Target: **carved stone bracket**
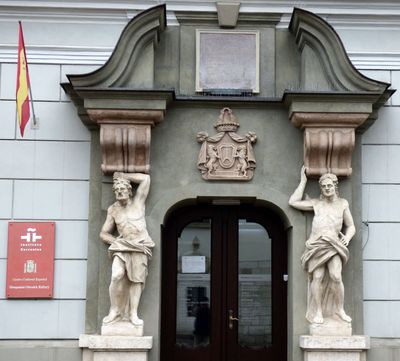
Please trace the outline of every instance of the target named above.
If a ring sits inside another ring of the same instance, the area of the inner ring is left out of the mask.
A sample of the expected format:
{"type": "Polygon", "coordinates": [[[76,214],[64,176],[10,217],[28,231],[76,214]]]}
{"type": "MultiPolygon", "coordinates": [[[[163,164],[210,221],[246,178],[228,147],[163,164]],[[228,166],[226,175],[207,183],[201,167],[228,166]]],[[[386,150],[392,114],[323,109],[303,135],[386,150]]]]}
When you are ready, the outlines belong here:
{"type": "Polygon", "coordinates": [[[352,172],[351,160],[355,142],[355,129],[368,119],[369,113],[321,113],[293,112],[290,120],[295,126],[304,129],[304,164],[306,168],[307,175],[317,177],[325,173],[330,172],[340,176],[350,176],[352,172]]]}
{"type": "Polygon", "coordinates": [[[102,171],[106,174],[111,174],[116,171],[127,173],[133,172],[148,173],[150,169],[150,151],[151,127],[163,120],[167,105],[174,98],[174,90],[161,90],[155,89],[155,80],[156,49],[162,33],[166,28],[166,5],[162,4],[145,10],[131,19],[122,32],[120,38],[107,62],[96,71],[85,74],[67,75],[69,82],[61,84],[77,108],[79,117],[89,129],[96,129],[100,126],[100,138],[102,157],[102,171]]]}
{"type": "Polygon", "coordinates": [[[100,127],[100,142],[102,150],[102,163],[101,168],[104,174],[111,174],[114,172],[121,172],[130,173],[134,172],[149,173],[150,169],[150,155],[151,133],[151,127],[163,120],[164,114],[164,110],[126,110],[104,109],[89,109],[87,112],[91,120],[97,123],[100,127]]]}

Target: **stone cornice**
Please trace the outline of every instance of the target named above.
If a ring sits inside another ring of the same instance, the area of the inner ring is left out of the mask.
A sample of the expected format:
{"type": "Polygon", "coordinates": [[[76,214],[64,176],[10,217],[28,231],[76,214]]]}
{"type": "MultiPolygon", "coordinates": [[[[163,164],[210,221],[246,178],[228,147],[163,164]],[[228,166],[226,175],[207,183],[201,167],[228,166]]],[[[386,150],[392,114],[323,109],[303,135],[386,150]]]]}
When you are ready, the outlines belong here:
{"type": "MultiPolygon", "coordinates": [[[[159,2],[121,0],[117,2],[108,0],[92,1],[65,1],[61,2],[56,0],[36,1],[9,0],[0,2],[0,20],[5,24],[19,20],[28,23],[47,23],[99,25],[110,24],[123,26],[141,11],[159,2]]],[[[298,5],[319,15],[336,29],[361,29],[366,32],[384,29],[400,30],[400,4],[396,1],[386,1],[382,3],[371,1],[362,1],[362,8],[359,1],[320,1],[310,0],[298,3],[298,5]]],[[[34,45],[26,42],[28,59],[31,64],[80,64],[103,65],[112,53],[112,47],[96,47],[91,44],[84,46],[76,46],[53,44],[49,44],[45,37],[42,42],[39,37],[34,45]]],[[[245,20],[252,13],[260,13],[257,21],[270,21],[275,22],[280,18],[279,28],[287,28],[293,11],[293,1],[242,1],[240,11],[240,17],[245,20]]],[[[356,52],[348,48],[348,54],[353,64],[360,69],[400,69],[400,52],[356,52]]],[[[175,12],[185,12],[189,15],[195,11],[203,12],[203,19],[216,19],[216,7],[214,1],[166,0],[166,18],[169,26],[179,25],[175,12]]],[[[0,63],[16,63],[16,44],[10,44],[2,43],[0,47],[0,63]]]]}
{"type": "Polygon", "coordinates": [[[127,123],[138,124],[144,124],[153,126],[160,122],[164,119],[164,111],[160,110],[141,110],[101,109],[91,109],[93,110],[88,110],[88,114],[91,119],[98,124],[123,124],[127,123]]]}
{"type": "MultiPolygon", "coordinates": [[[[103,65],[109,58],[112,52],[112,47],[96,47],[74,46],[40,45],[31,45],[26,47],[27,56],[29,60],[29,64],[48,64],[77,65],[103,65]]],[[[17,63],[17,45],[0,44],[0,63],[17,63]]]]}
{"type": "Polygon", "coordinates": [[[368,113],[293,113],[290,119],[293,125],[302,129],[309,128],[332,128],[334,127],[351,128],[355,129],[365,122],[369,115],[368,113]]]}
{"type": "Polygon", "coordinates": [[[175,98],[175,94],[173,90],[159,90],[127,89],[103,88],[73,88],[70,83],[62,83],[63,90],[69,94],[78,111],[78,113],[83,123],[90,129],[98,127],[98,123],[93,121],[88,115],[88,109],[105,109],[136,110],[160,110],[165,112],[168,104],[175,98]]]}
{"type": "Polygon", "coordinates": [[[365,92],[359,91],[359,92],[325,91],[319,91],[317,90],[313,91],[301,90],[303,91],[289,90],[284,91],[283,100],[286,103],[296,101],[301,101],[324,102],[324,101],[331,102],[347,101],[352,102],[369,102],[376,103],[384,94],[389,93],[387,97],[388,99],[395,90],[386,89],[385,92],[372,91],[370,92],[365,92]]]}
{"type": "Polygon", "coordinates": [[[368,113],[369,115],[366,121],[357,127],[357,132],[364,132],[374,122],[377,117],[377,111],[381,108],[396,90],[391,89],[387,89],[383,92],[316,92],[310,92],[304,91],[300,92],[290,91],[285,91],[282,102],[289,108],[289,119],[294,112],[318,112],[339,113],[344,111],[350,113],[368,113]]]}
{"type": "MultiPolygon", "coordinates": [[[[382,3],[374,0],[344,0],[338,1],[332,0],[328,1],[318,0],[303,0],[300,2],[294,2],[290,0],[266,0],[261,2],[258,0],[241,0],[241,8],[246,11],[250,9],[262,9],[272,11],[291,12],[294,4],[301,4],[302,7],[318,13],[341,14],[395,14],[399,10],[398,1],[393,0],[382,3]]],[[[86,0],[78,1],[38,0],[34,1],[24,0],[2,0],[0,3],[0,8],[17,9],[23,8],[29,11],[33,9],[78,9],[82,10],[103,9],[106,11],[115,10],[124,10],[128,9],[143,10],[161,3],[155,0],[151,1],[141,0],[133,2],[128,0],[111,1],[109,0],[86,0]]],[[[166,0],[162,2],[167,5],[169,10],[199,10],[208,11],[215,8],[215,0],[166,0]]]]}
{"type": "MultiPolygon", "coordinates": [[[[49,64],[78,65],[103,65],[109,58],[112,53],[113,47],[73,46],[41,45],[26,45],[27,55],[30,64],[49,64]]],[[[400,52],[362,52],[348,51],[348,55],[354,66],[359,69],[400,70],[400,52]]],[[[0,44],[0,63],[17,63],[17,45],[5,44],[0,44]]],[[[398,21],[400,25],[400,16],[398,21]]]]}
{"type": "MultiPolygon", "coordinates": [[[[239,26],[244,24],[250,26],[275,25],[280,22],[281,18],[281,14],[279,13],[264,12],[250,13],[243,13],[239,12],[237,24],[239,26]]],[[[183,11],[175,11],[175,15],[180,25],[190,24],[191,25],[218,24],[218,17],[216,12],[203,12],[183,11]]]]}
{"type": "MultiPolygon", "coordinates": [[[[34,21],[80,22],[111,23],[125,24],[127,20],[136,15],[141,11],[160,3],[159,1],[135,1],[121,0],[117,2],[108,0],[90,1],[66,1],[50,0],[44,1],[12,0],[4,1],[0,2],[0,20],[13,21],[17,20],[34,21]]],[[[379,26],[399,28],[400,7],[398,1],[386,1],[382,3],[370,0],[364,1],[326,1],[306,0],[299,2],[287,0],[250,1],[242,0],[240,14],[256,12],[273,13],[282,14],[281,27],[288,27],[294,4],[318,14],[335,27],[353,27],[365,26],[373,28],[379,26]]],[[[166,0],[168,25],[178,25],[174,13],[176,11],[191,11],[216,12],[216,2],[212,0],[197,1],[193,0],[166,0]]]]}

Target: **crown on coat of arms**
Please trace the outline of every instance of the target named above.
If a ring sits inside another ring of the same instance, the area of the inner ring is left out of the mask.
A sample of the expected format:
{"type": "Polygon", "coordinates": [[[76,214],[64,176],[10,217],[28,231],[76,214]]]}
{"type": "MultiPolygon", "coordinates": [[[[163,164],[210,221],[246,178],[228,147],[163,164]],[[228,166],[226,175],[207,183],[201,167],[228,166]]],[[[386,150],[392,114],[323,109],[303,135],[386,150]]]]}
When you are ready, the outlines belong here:
{"type": "Polygon", "coordinates": [[[237,130],[237,129],[240,125],[236,121],[236,119],[232,112],[232,110],[228,108],[223,108],[220,112],[220,114],[216,124],[213,126],[220,132],[233,132],[237,130]]]}

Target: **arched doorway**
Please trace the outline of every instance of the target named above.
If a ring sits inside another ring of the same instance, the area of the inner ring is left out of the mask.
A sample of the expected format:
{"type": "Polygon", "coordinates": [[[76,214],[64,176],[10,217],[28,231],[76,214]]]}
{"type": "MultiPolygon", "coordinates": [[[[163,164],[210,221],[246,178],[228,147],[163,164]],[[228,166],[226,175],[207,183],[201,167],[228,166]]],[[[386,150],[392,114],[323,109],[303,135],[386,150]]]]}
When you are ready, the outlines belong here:
{"type": "Polygon", "coordinates": [[[282,221],[276,213],[265,207],[250,205],[220,206],[208,204],[185,206],[174,210],[168,215],[163,229],[162,250],[162,309],[161,332],[161,361],[224,361],[287,360],[287,240],[282,221]]]}

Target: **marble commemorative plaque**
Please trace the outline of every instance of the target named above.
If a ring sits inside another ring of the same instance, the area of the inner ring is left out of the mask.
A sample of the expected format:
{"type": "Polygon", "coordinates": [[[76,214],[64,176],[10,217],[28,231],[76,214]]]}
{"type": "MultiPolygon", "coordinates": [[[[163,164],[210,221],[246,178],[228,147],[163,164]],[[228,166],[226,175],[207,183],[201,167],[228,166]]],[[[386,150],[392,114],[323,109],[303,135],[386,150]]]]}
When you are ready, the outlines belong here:
{"type": "Polygon", "coordinates": [[[215,31],[197,30],[196,39],[196,92],[204,92],[208,90],[229,90],[234,91],[236,90],[255,93],[259,92],[259,33],[256,31],[215,31]]]}

